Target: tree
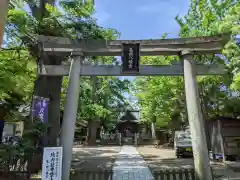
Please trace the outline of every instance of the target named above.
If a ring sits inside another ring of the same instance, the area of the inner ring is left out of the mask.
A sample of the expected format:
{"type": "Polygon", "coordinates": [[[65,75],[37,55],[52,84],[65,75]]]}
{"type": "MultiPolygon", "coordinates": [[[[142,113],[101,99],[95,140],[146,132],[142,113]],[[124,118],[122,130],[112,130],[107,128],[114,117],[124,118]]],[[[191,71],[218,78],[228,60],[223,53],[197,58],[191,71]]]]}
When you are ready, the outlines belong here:
{"type": "MultiPolygon", "coordinates": [[[[186,119],[183,113],[185,109],[184,100],[184,94],[183,77],[142,77],[136,79],[135,86],[135,91],[136,95],[139,99],[140,109],[142,120],[151,123],[155,123],[157,129],[162,128],[169,128],[172,130],[179,129],[186,119]]],[[[151,64],[164,65],[169,64],[173,61],[174,57],[143,57],[140,61],[144,64],[151,64]]]]}
{"type": "Polygon", "coordinates": [[[210,116],[218,115],[228,115],[232,112],[227,112],[228,108],[224,109],[226,102],[236,98],[232,97],[233,91],[230,87],[231,86],[237,90],[237,76],[238,68],[239,48],[236,43],[235,39],[237,34],[239,34],[239,22],[238,24],[239,12],[236,10],[239,9],[239,1],[231,0],[219,1],[213,0],[209,1],[203,0],[198,1],[192,0],[187,15],[182,18],[176,17],[176,19],[180,26],[180,36],[183,37],[194,36],[213,35],[219,33],[223,33],[230,32],[232,35],[232,39],[226,46],[223,52],[223,56],[219,55],[203,56],[195,56],[196,61],[203,63],[213,64],[214,63],[225,64],[228,71],[224,76],[220,77],[209,76],[207,77],[199,77],[199,83],[202,109],[204,110],[205,120],[210,116]],[[232,79],[235,79],[235,81],[232,85],[232,79]]]}
{"type": "MultiPolygon", "coordinates": [[[[220,1],[214,0],[206,1],[208,0],[191,0],[191,1],[188,13],[182,17],[176,16],[176,20],[180,26],[180,30],[179,37],[185,37],[214,35],[218,33],[225,33],[230,31],[232,34],[232,39],[226,46],[223,52],[223,55],[210,55],[194,56],[195,60],[204,64],[226,64],[227,73],[223,76],[214,76],[198,77],[201,106],[205,120],[217,115],[237,117],[240,111],[238,109],[240,101],[236,96],[239,85],[239,43],[237,43],[235,39],[239,32],[239,1],[231,0],[220,1]]],[[[170,128],[172,131],[180,127],[185,123],[187,123],[187,116],[185,102],[184,83],[182,77],[145,77],[141,79],[137,78],[135,84],[136,97],[138,97],[143,120],[149,122],[151,122],[154,117],[156,120],[156,126],[159,127],[170,128]],[[152,102],[156,102],[154,107],[152,102]]],[[[177,57],[148,57],[146,58],[142,58],[141,62],[148,64],[156,64],[160,65],[165,64],[170,64],[173,59],[180,59],[177,57]]]]}
{"type": "MultiPolygon", "coordinates": [[[[14,44],[16,46],[28,49],[30,55],[36,59],[37,64],[41,63],[46,64],[60,65],[67,57],[62,58],[57,56],[43,55],[39,59],[39,50],[33,38],[38,34],[52,36],[59,36],[70,37],[76,39],[109,39],[114,38],[119,34],[115,31],[110,29],[104,29],[98,26],[95,21],[91,16],[95,10],[90,0],[86,4],[76,0],[65,1],[63,0],[59,2],[59,6],[62,8],[63,12],[52,5],[55,1],[43,0],[38,3],[30,0],[25,0],[13,4],[10,9],[8,15],[8,23],[6,28],[8,40],[8,44],[14,44]],[[29,15],[24,9],[24,5],[28,5],[31,11],[29,15]]],[[[59,134],[60,125],[59,121],[60,117],[60,102],[62,82],[62,77],[50,77],[38,76],[35,82],[34,94],[43,97],[50,99],[49,110],[49,117],[48,117],[50,126],[49,131],[49,141],[48,145],[52,146],[56,145],[56,140],[59,134]]]]}
{"type": "MultiPolygon", "coordinates": [[[[93,144],[96,143],[96,133],[99,122],[100,123],[105,125],[114,119],[116,120],[119,112],[116,111],[116,109],[121,107],[127,105],[124,95],[125,92],[128,91],[128,86],[129,82],[126,80],[121,80],[115,77],[95,77],[98,83],[92,82],[92,78],[86,77],[81,78],[81,90],[79,96],[78,116],[77,121],[81,121],[84,120],[88,121],[88,136],[89,144],[93,144]]],[[[65,84],[63,87],[66,88],[65,84]]],[[[66,89],[63,90],[66,91],[66,89]]]]}
{"type": "Polygon", "coordinates": [[[0,100],[1,108],[0,119],[4,120],[11,120],[15,119],[14,115],[16,115],[17,109],[20,105],[29,102],[31,99],[33,85],[33,81],[35,77],[35,65],[30,56],[27,50],[22,50],[10,49],[6,50],[2,49],[0,56],[0,82],[1,80],[0,87],[0,100]]]}
{"type": "Polygon", "coordinates": [[[229,62],[229,67],[232,71],[233,75],[233,81],[231,85],[231,88],[236,91],[239,92],[240,88],[240,75],[239,71],[240,63],[239,58],[240,60],[240,39],[234,39],[239,36],[240,30],[240,24],[239,20],[240,16],[240,3],[238,2],[233,6],[229,8],[229,10],[223,20],[223,21],[217,23],[219,33],[220,32],[229,32],[229,30],[232,34],[233,39],[229,42],[224,51],[224,53],[227,58],[229,62]]]}
{"type": "MultiPolygon", "coordinates": [[[[29,1],[18,1],[11,3],[9,12],[7,28],[6,29],[8,41],[8,48],[14,45],[15,46],[11,48],[24,49],[28,52],[28,56],[32,63],[35,58],[38,65],[39,63],[48,64],[60,65],[67,57],[50,56],[42,55],[39,59],[39,50],[34,41],[35,34],[39,34],[53,36],[63,36],[75,39],[104,39],[108,40],[112,39],[116,39],[119,35],[114,29],[104,29],[98,26],[95,20],[91,16],[94,11],[93,5],[89,0],[88,3],[83,3],[76,0],[66,1],[62,0],[59,4],[63,11],[59,11],[59,8],[53,6],[53,1],[40,1],[40,4],[29,1]],[[31,14],[27,13],[23,7],[28,5],[31,11],[31,14]]],[[[112,113],[111,109],[121,104],[122,106],[126,104],[123,94],[127,89],[126,81],[122,82],[118,78],[106,77],[91,77],[93,78],[83,77],[81,83],[81,90],[78,116],[80,121],[83,120],[87,120],[94,123],[97,118],[106,121],[110,116],[117,117],[116,113],[112,113]]],[[[50,99],[49,112],[49,146],[55,145],[58,134],[59,136],[60,122],[60,111],[63,111],[64,100],[67,87],[67,78],[64,79],[62,84],[62,77],[50,77],[38,76],[35,82],[34,94],[43,97],[50,99]]],[[[114,57],[91,57],[86,60],[90,63],[112,64],[117,62],[114,57]]],[[[96,128],[90,127],[93,135],[96,128]]]]}

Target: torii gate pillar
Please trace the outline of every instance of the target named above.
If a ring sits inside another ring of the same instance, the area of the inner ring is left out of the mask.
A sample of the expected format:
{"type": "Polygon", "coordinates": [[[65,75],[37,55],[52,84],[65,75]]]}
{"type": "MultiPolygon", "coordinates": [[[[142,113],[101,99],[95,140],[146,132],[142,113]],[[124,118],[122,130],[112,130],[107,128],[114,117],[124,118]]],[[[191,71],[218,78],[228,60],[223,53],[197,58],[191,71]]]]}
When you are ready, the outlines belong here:
{"type": "Polygon", "coordinates": [[[83,61],[83,57],[81,56],[74,56],[72,60],[70,69],[69,73],[68,86],[65,105],[64,108],[64,113],[62,126],[61,135],[61,145],[63,148],[63,153],[62,174],[62,180],[69,180],[70,175],[70,171],[72,159],[72,150],[74,137],[77,114],[79,96],[80,86],[79,82],[80,80],[80,76],[79,76],[81,68],[81,62],[83,61]]]}
{"type": "Polygon", "coordinates": [[[197,88],[196,69],[196,64],[194,60],[193,59],[193,53],[188,51],[183,51],[182,54],[182,58],[184,66],[184,77],[185,87],[186,101],[188,116],[189,123],[191,132],[194,161],[196,177],[196,179],[201,180],[212,180],[212,176],[211,169],[209,162],[209,158],[207,145],[204,125],[202,113],[200,105],[198,87],[197,88]]]}

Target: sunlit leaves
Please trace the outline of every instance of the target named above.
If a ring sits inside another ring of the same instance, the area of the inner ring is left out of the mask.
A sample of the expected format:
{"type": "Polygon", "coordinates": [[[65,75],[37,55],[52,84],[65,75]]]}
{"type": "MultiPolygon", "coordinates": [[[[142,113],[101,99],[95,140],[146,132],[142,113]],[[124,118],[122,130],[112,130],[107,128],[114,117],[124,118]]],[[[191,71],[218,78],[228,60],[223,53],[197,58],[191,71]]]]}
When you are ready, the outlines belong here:
{"type": "MultiPolygon", "coordinates": [[[[231,40],[227,45],[224,51],[224,53],[227,57],[229,60],[229,65],[231,68],[232,72],[234,76],[233,78],[233,82],[231,86],[234,90],[239,91],[240,89],[239,75],[240,69],[240,47],[237,41],[235,40],[231,40]]],[[[218,27],[219,32],[231,32],[233,36],[233,38],[236,38],[240,33],[240,2],[238,2],[238,3],[230,8],[229,11],[223,21],[218,23],[219,26],[218,27]]]]}
{"type": "Polygon", "coordinates": [[[26,100],[30,98],[31,98],[31,93],[33,89],[33,82],[35,78],[35,65],[31,59],[28,53],[28,51],[24,50],[17,51],[15,50],[3,50],[0,54],[0,87],[0,100],[5,101],[12,97],[10,96],[16,94],[21,97],[22,97],[22,101],[26,100]]]}
{"type": "MultiPolygon", "coordinates": [[[[160,77],[140,77],[136,79],[135,86],[135,93],[138,98],[140,107],[141,116],[141,120],[147,122],[156,121],[156,128],[168,126],[171,121],[171,117],[175,112],[182,108],[182,102],[184,105],[184,98],[182,98],[183,92],[182,94],[183,88],[183,77],[171,77],[164,76],[160,77]]],[[[169,64],[173,61],[179,59],[176,57],[145,57],[141,59],[143,64],[165,65],[169,64]]]]}
{"type": "Polygon", "coordinates": [[[219,56],[196,56],[196,61],[200,61],[206,63],[218,63],[225,64],[228,71],[226,74],[221,77],[218,76],[198,77],[201,101],[201,104],[207,111],[208,116],[213,116],[218,114],[225,115],[229,115],[230,108],[223,108],[229,99],[231,95],[230,85],[232,82],[232,75],[234,80],[231,87],[238,91],[237,85],[237,78],[239,63],[239,46],[236,45],[235,39],[236,35],[240,33],[238,28],[239,20],[239,1],[231,0],[220,1],[214,0],[209,1],[203,0],[198,1],[194,0],[191,0],[190,7],[187,15],[182,18],[176,17],[177,21],[181,27],[180,34],[181,37],[212,35],[219,33],[227,33],[231,32],[233,38],[225,47],[223,51],[223,56],[219,58],[219,56]]]}
{"type": "Polygon", "coordinates": [[[93,1],[89,0],[86,2],[84,2],[80,0],[61,0],[59,3],[62,8],[67,12],[67,16],[68,15],[74,16],[78,18],[82,18],[91,17],[94,11],[94,7],[92,2],[93,1]]]}

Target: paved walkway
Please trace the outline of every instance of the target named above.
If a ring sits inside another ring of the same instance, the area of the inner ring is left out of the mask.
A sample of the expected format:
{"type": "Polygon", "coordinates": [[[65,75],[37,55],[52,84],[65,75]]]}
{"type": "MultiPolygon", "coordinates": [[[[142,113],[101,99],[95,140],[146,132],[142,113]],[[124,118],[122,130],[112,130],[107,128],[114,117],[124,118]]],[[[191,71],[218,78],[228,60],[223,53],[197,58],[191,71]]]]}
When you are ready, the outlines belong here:
{"type": "Polygon", "coordinates": [[[113,169],[113,180],[154,180],[154,179],[145,161],[138,152],[135,147],[131,146],[123,146],[114,164],[113,169]]]}

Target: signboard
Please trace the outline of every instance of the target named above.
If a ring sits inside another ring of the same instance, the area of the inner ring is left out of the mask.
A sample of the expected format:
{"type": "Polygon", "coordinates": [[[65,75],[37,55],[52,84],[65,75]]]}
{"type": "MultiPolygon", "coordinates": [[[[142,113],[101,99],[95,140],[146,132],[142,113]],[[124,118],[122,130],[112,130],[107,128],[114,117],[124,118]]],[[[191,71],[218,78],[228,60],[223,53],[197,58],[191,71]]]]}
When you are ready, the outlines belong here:
{"type": "Polygon", "coordinates": [[[24,128],[24,122],[22,121],[18,122],[16,122],[15,125],[16,125],[15,128],[15,136],[17,136],[22,137],[24,128]]]}
{"type": "Polygon", "coordinates": [[[3,136],[14,136],[14,124],[12,123],[5,123],[4,126],[3,132],[3,136]]]}
{"type": "Polygon", "coordinates": [[[122,69],[122,73],[137,73],[139,72],[139,68],[140,52],[140,44],[138,43],[136,44],[122,44],[122,64],[123,62],[122,69]]]}
{"type": "Polygon", "coordinates": [[[62,170],[62,147],[46,147],[48,148],[44,148],[43,158],[42,169],[42,180],[61,180],[62,170]]]}
{"type": "Polygon", "coordinates": [[[46,123],[48,122],[48,107],[49,101],[48,99],[36,96],[34,96],[33,102],[32,117],[34,118],[38,118],[41,122],[46,123]]]}

